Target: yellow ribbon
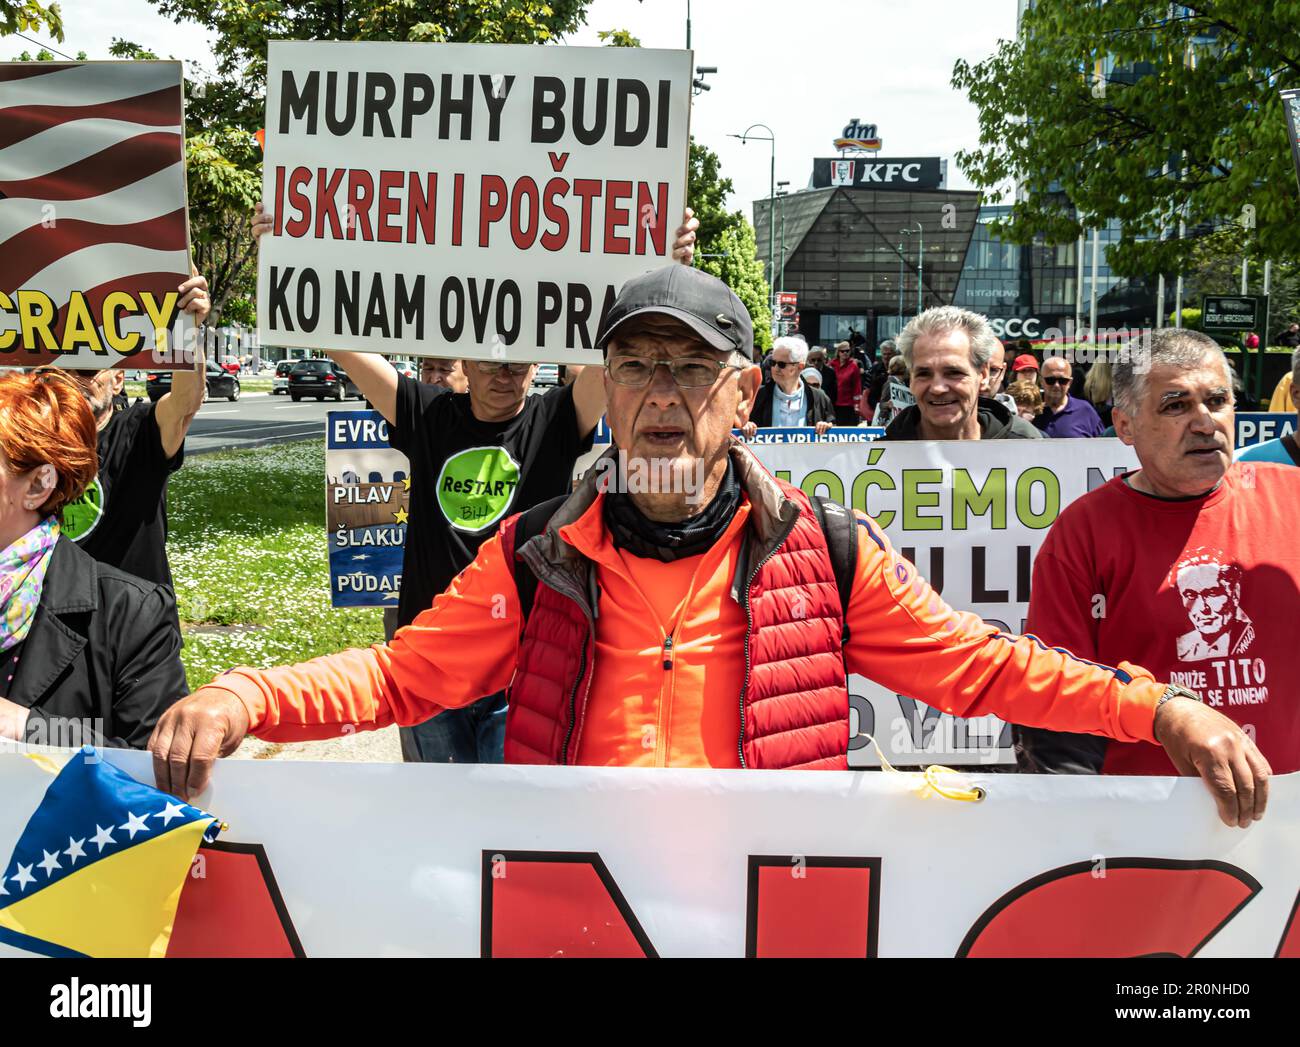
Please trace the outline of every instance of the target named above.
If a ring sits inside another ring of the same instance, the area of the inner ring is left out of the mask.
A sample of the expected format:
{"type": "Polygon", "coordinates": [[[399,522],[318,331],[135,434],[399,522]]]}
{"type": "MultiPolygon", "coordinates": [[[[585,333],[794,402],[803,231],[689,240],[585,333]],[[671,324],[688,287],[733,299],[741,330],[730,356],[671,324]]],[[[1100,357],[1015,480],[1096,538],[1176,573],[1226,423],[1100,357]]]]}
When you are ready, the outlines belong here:
{"type": "MultiPolygon", "coordinates": [[[[920,798],[925,798],[933,794],[952,800],[962,802],[981,802],[986,796],[986,790],[981,787],[943,784],[942,775],[951,775],[960,779],[960,773],[949,768],[937,765],[930,765],[923,771],[923,780],[914,788],[920,798]]],[[[880,760],[883,771],[896,774],[905,774],[891,765],[875,738],[870,734],[864,732],[861,736],[870,740],[880,760]]]]}

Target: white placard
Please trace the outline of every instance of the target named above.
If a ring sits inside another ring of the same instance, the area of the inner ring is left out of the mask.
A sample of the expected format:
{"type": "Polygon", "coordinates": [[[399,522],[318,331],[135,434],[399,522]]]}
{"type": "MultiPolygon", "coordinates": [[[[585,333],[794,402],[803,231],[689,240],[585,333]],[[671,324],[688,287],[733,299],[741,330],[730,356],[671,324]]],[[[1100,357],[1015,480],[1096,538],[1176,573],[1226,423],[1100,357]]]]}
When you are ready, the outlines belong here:
{"type": "Polygon", "coordinates": [[[593,346],[600,318],[624,280],[671,262],[672,243],[684,209],[689,130],[691,52],[667,50],[451,44],[271,42],[269,49],[264,203],[275,215],[274,232],[263,239],[259,265],[259,336],[269,344],[511,361],[599,362],[593,346]]]}

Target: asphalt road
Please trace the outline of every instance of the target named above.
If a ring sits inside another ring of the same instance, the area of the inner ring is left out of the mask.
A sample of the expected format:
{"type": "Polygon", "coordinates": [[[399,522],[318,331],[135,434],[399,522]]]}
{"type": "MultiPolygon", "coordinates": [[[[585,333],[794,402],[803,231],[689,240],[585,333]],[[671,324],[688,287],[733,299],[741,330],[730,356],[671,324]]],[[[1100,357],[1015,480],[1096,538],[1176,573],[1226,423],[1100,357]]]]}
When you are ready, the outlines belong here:
{"type": "Polygon", "coordinates": [[[305,400],[295,404],[285,395],[245,393],[238,402],[212,401],[204,403],[190,428],[186,443],[187,456],[225,450],[242,449],[284,442],[325,436],[325,414],[332,409],[365,409],[365,400],[350,399],[342,402],[305,400]]]}
{"type": "MultiPolygon", "coordinates": [[[[246,448],[325,436],[325,414],[331,410],[364,410],[367,404],[361,399],[349,399],[342,402],[306,400],[294,404],[286,394],[244,393],[236,403],[219,400],[205,402],[190,427],[186,442],[186,455],[193,455],[246,448]]],[[[530,396],[547,390],[536,386],[529,389],[530,396]]]]}

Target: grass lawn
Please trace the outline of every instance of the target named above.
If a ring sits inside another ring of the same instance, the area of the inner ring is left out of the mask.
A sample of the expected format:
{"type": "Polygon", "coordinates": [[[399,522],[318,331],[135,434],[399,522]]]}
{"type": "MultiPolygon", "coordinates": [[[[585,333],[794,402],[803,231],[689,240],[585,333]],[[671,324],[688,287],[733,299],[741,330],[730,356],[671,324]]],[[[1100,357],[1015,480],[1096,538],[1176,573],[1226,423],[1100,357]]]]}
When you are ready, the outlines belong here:
{"type": "Polygon", "coordinates": [[[183,659],[191,689],[207,682],[223,670],[238,665],[262,667],[293,662],[353,646],[363,646],[383,639],[380,609],[332,609],[329,602],[324,485],[324,439],[190,458],[169,483],[168,509],[170,530],[167,544],[185,639],[183,659]]]}

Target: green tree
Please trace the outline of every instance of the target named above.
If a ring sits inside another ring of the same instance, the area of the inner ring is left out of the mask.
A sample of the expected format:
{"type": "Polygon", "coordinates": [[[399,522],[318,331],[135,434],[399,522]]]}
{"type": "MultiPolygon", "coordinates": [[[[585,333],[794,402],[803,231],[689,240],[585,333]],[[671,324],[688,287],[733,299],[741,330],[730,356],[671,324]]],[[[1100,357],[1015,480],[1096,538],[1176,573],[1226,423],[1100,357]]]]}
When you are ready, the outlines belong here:
{"type": "Polygon", "coordinates": [[[1300,263],[1296,184],[1278,88],[1300,80],[1300,0],[1220,0],[1174,5],[1148,0],[1111,0],[1097,4],[1065,0],[1041,0],[1025,13],[1019,35],[979,64],[957,61],[951,81],[979,108],[980,147],[956,154],[959,165],[976,186],[991,191],[1015,182],[1021,192],[997,233],[1023,245],[1039,235],[1053,244],[1075,240],[1086,226],[1117,219],[1124,238],[1107,251],[1110,265],[1123,276],[1178,272],[1192,265],[1197,235],[1217,226],[1226,230],[1216,245],[1227,252],[1300,263]],[[1192,235],[1159,241],[1161,228],[1177,230],[1179,208],[1192,235]]]}
{"type": "Polygon", "coordinates": [[[59,3],[42,4],[35,0],[0,0],[0,37],[20,32],[41,32],[43,25],[57,42],[64,42],[64,34],[62,14],[59,3]]]}
{"type": "Polygon", "coordinates": [[[270,40],[339,40],[522,43],[543,43],[571,32],[583,24],[589,0],[352,0],[332,3],[319,0],[237,0],[216,4],[208,0],[150,0],[163,14],[177,21],[195,21],[216,33],[217,72],[224,80],[248,82],[264,90],[266,48],[270,40]]]}
{"type": "Polygon", "coordinates": [[[727,211],[726,201],[733,189],[731,180],[720,175],[718,156],[705,146],[692,140],[689,155],[687,201],[701,224],[697,234],[695,265],[725,281],[747,307],[753,324],[756,350],[765,351],[771,344],[770,289],[757,253],[756,237],[752,226],[742,211],[727,211]]]}

